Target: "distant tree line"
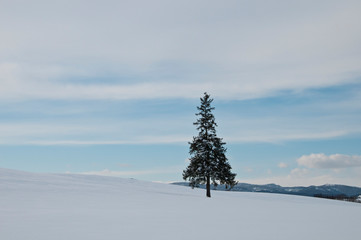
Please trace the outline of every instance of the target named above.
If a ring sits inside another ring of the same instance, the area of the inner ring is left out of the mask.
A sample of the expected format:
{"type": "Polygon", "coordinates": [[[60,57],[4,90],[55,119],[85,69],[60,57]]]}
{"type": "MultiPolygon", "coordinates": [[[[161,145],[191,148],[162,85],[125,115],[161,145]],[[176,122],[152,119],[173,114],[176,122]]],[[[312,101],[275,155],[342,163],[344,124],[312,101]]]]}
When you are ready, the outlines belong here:
{"type": "Polygon", "coordinates": [[[316,194],[315,193],[314,197],[330,199],[337,200],[347,201],[352,202],[361,202],[357,200],[360,198],[359,197],[358,195],[352,196],[347,196],[343,194],[335,195],[316,194]]]}

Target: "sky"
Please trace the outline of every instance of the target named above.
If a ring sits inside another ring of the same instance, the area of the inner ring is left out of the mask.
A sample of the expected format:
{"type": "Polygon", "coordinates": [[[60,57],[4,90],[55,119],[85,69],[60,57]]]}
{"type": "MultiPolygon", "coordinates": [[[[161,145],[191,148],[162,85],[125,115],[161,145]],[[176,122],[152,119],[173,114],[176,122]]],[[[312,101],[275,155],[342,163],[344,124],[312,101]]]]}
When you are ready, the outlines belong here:
{"type": "Polygon", "coordinates": [[[361,4],[359,0],[331,1],[313,1],[265,0],[187,1],[144,0],[122,1],[105,0],[83,1],[77,0],[48,1],[36,0],[32,1],[0,0],[0,167],[35,172],[78,173],[134,178],[142,180],[165,182],[182,181],[182,172],[188,164],[189,152],[188,142],[198,134],[193,123],[196,119],[197,108],[205,91],[212,96],[218,135],[227,143],[227,156],[238,181],[258,184],[275,183],[283,186],[337,184],[361,186],[361,4]]]}

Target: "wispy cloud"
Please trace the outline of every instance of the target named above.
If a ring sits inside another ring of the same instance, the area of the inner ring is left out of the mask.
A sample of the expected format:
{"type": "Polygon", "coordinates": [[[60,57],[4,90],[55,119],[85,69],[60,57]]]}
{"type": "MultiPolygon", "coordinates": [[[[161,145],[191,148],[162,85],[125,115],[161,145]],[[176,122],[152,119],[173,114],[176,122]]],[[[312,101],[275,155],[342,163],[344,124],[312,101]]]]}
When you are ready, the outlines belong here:
{"type": "Polygon", "coordinates": [[[266,127],[263,134],[248,132],[247,133],[243,132],[244,137],[240,136],[236,136],[228,135],[225,139],[226,141],[234,143],[251,142],[256,142],[277,143],[286,141],[299,140],[305,140],[305,139],[309,140],[326,139],[339,137],[347,135],[352,132],[344,131],[330,131],[332,132],[325,131],[315,132],[311,131],[302,133],[298,131],[295,132],[291,131],[287,133],[280,134],[269,132],[268,133],[266,127]]]}
{"type": "MultiPolygon", "coordinates": [[[[310,88],[325,87],[346,82],[344,76],[334,81],[329,80],[322,83],[313,79],[319,76],[309,78],[315,81],[305,82],[305,78],[293,81],[289,81],[286,79],[295,79],[291,76],[286,76],[284,80],[279,80],[277,74],[270,79],[270,76],[259,76],[258,72],[253,73],[254,76],[244,79],[240,76],[231,77],[219,75],[215,78],[213,74],[205,80],[188,82],[183,80],[175,81],[171,79],[166,79],[150,82],[146,81],[147,75],[141,82],[135,83],[85,83],[75,83],[69,82],[63,83],[57,80],[63,76],[61,74],[51,73],[49,77],[39,76],[31,76],[34,74],[27,72],[17,72],[22,70],[22,66],[12,67],[12,71],[7,70],[0,66],[0,83],[2,87],[0,89],[0,100],[27,100],[31,99],[50,100],[120,100],[147,99],[160,99],[181,98],[192,99],[197,98],[205,91],[213,93],[213,96],[222,99],[229,99],[242,100],[275,96],[284,91],[298,91],[310,88]]],[[[83,76],[75,75],[70,75],[69,78],[84,78],[83,76]]],[[[350,77],[350,82],[355,82],[356,75],[350,77]]],[[[123,78],[120,76],[113,76],[113,78],[123,78]]]]}
{"type": "Polygon", "coordinates": [[[146,144],[150,145],[157,144],[186,144],[189,139],[183,138],[176,138],[167,136],[163,138],[157,138],[157,137],[145,139],[140,138],[136,140],[118,140],[120,141],[112,140],[107,141],[105,140],[92,141],[90,140],[48,140],[42,141],[40,140],[17,142],[18,143],[0,142],[0,144],[11,145],[26,145],[45,146],[78,145],[126,145],[130,144],[132,145],[141,144],[146,144]]]}
{"type": "Polygon", "coordinates": [[[304,168],[294,168],[296,169],[292,169],[289,176],[302,177],[308,174],[309,172],[309,170],[304,168]]]}
{"type": "MultiPolygon", "coordinates": [[[[107,131],[102,133],[100,128],[95,133],[91,127],[87,128],[79,129],[75,126],[70,128],[63,126],[55,131],[49,127],[50,131],[46,131],[47,128],[42,127],[40,133],[35,129],[22,132],[10,132],[10,129],[1,132],[7,134],[0,137],[0,145],[26,145],[45,146],[68,145],[102,145],[143,144],[187,144],[192,138],[192,134],[162,134],[146,135],[139,133],[135,135],[131,135],[131,133],[117,137],[115,132],[121,133],[118,129],[114,128],[113,134],[107,131]],[[74,128],[74,132],[70,130],[74,128]],[[65,130],[62,133],[61,129],[65,130]]],[[[346,133],[340,134],[316,134],[314,133],[298,135],[287,134],[282,136],[278,135],[267,135],[267,134],[256,136],[248,135],[244,133],[245,137],[222,136],[227,143],[278,143],[297,140],[318,140],[338,137],[347,135],[346,133]]],[[[277,165],[281,168],[286,167],[283,165],[277,165]]]]}
{"type": "Polygon", "coordinates": [[[177,173],[181,172],[180,167],[176,166],[174,167],[170,167],[151,169],[145,170],[125,171],[115,171],[107,169],[104,169],[99,171],[95,171],[81,172],[81,174],[92,175],[108,176],[119,177],[135,177],[145,175],[167,174],[173,173],[177,173]]]}
{"type": "Polygon", "coordinates": [[[281,161],[278,165],[279,168],[287,168],[288,166],[286,163],[282,162],[281,161]]]}
{"type": "MultiPolygon", "coordinates": [[[[219,125],[218,134],[228,143],[280,143],[298,140],[328,139],[360,135],[361,85],[361,34],[361,2],[357,0],[335,1],[303,1],[269,0],[246,1],[193,0],[175,1],[160,0],[150,1],[145,0],[135,1],[95,0],[90,4],[84,0],[71,0],[71,8],[62,1],[33,0],[22,1],[20,9],[18,1],[1,1],[0,14],[0,144],[48,146],[73,145],[170,144],[186,144],[197,133],[192,125],[199,97],[207,90],[215,100],[215,116],[219,125]]],[[[293,179],[300,180],[312,175],[313,166],[327,166],[315,160],[306,166],[301,164],[298,169],[306,169],[310,172],[301,176],[302,170],[295,170],[282,180],[293,179]]],[[[103,170],[103,174],[127,174],[103,170]]],[[[322,180],[330,179],[328,172],[322,180]]],[[[271,169],[273,174],[278,170],[271,169]]]]}
{"type": "MultiPolygon", "coordinates": [[[[83,1],[73,0],[71,9],[55,3],[51,6],[39,0],[31,3],[31,11],[22,11],[14,6],[14,2],[5,0],[0,11],[0,19],[2,23],[0,45],[0,100],[56,99],[60,100],[107,99],[111,100],[169,98],[198,98],[203,91],[212,92],[215,97],[226,99],[248,99],[273,96],[283,91],[294,91],[338,85],[356,81],[361,74],[360,62],[361,18],[359,13],[360,5],[358,1],[337,2],[321,1],[304,1],[292,4],[285,1],[274,1],[270,12],[268,1],[256,1],[244,2],[232,1],[222,4],[217,1],[174,2],[160,1],[151,4],[141,0],[143,8],[139,9],[139,2],[97,1],[88,6],[87,12],[83,11],[83,1]],[[94,12],[100,17],[96,22],[93,16],[94,12]],[[194,11],[189,10],[190,3],[194,11]],[[53,12],[51,16],[44,13],[53,12]]],[[[25,1],[22,6],[27,9],[25,1]]]]}
{"type": "MultiPolygon", "coordinates": [[[[308,155],[305,155],[297,159],[299,167],[291,169],[288,174],[276,175],[269,177],[264,177],[245,179],[240,178],[239,182],[247,182],[257,184],[262,184],[275,183],[284,186],[307,186],[312,185],[335,184],[341,184],[361,187],[361,177],[360,173],[361,167],[361,156],[357,155],[352,156],[350,155],[335,154],[331,155],[319,154],[312,154],[308,155]]],[[[287,166],[287,164],[280,163],[279,167],[287,166]]]]}
{"type": "Polygon", "coordinates": [[[335,168],[333,169],[341,168],[360,167],[361,165],[361,156],[357,155],[352,156],[348,155],[340,154],[326,155],[322,153],[318,154],[315,154],[305,155],[297,159],[298,164],[302,166],[305,166],[309,168],[315,168],[322,169],[335,168]]]}

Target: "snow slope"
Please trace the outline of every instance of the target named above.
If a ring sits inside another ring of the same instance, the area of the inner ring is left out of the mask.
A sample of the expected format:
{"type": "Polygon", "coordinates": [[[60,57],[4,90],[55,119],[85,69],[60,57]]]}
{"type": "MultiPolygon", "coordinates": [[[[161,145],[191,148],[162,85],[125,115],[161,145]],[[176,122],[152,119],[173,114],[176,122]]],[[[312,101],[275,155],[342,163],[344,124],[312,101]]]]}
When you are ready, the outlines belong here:
{"type": "Polygon", "coordinates": [[[354,239],[361,235],[359,224],[361,216],[361,204],[306,197],[261,193],[228,192],[214,191],[211,199],[206,199],[204,190],[187,188],[180,186],[139,181],[131,179],[69,174],[35,174],[4,169],[0,169],[0,240],[55,240],[60,239],[73,240],[154,239],[248,239],[273,239],[277,240],[288,239],[354,239]]]}

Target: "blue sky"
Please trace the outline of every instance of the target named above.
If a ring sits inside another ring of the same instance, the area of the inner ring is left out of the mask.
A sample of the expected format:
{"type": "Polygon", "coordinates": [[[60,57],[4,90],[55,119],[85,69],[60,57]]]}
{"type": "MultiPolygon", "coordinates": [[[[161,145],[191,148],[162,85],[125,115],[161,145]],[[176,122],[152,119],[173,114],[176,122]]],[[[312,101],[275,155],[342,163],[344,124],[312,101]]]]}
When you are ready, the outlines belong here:
{"type": "Polygon", "coordinates": [[[239,181],[254,183],[277,183],[285,186],[336,183],[361,186],[361,31],[361,3],[357,1],[226,1],[91,1],[3,1],[0,14],[0,167],[39,172],[59,172],[86,173],[135,178],[153,181],[181,181],[182,171],[187,165],[188,143],[197,132],[193,125],[199,99],[206,90],[214,99],[215,115],[218,126],[218,134],[227,143],[229,160],[239,181]]]}

